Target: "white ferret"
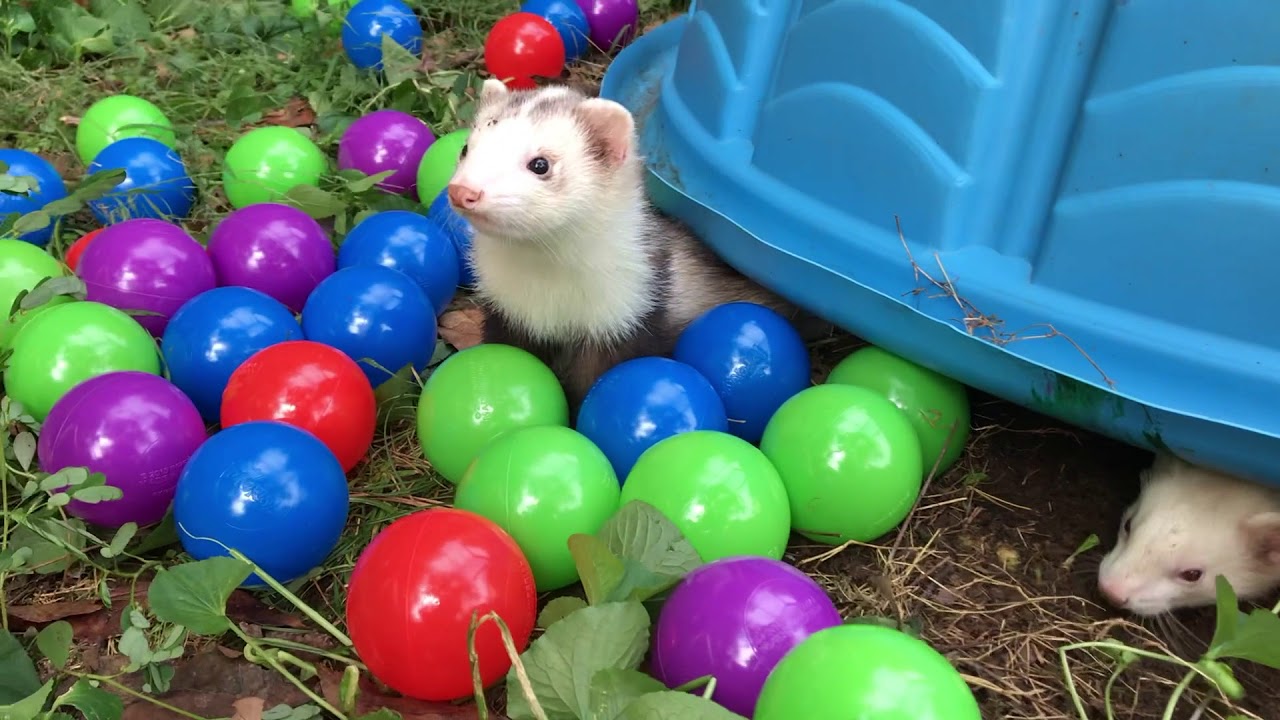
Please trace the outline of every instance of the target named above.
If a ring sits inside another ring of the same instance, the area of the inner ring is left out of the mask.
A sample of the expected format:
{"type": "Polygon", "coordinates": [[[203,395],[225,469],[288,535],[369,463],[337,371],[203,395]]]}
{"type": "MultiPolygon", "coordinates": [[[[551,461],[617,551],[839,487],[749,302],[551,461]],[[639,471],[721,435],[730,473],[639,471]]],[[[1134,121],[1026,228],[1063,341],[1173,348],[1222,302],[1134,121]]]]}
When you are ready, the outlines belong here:
{"type": "Polygon", "coordinates": [[[450,203],[474,228],[471,262],[476,276],[476,293],[485,308],[484,341],[515,345],[536,354],[558,375],[574,411],[600,374],[621,361],[644,355],[669,355],[680,332],[702,313],[724,302],[747,301],[768,306],[793,321],[806,315],[730,267],[678,222],[653,208],[645,191],[643,158],[638,154],[634,118],[623,105],[560,85],[516,92],[492,78],[483,83],[471,131],[447,190],[450,203]]]}
{"type": "Polygon", "coordinates": [[[1116,546],[1101,560],[1098,577],[1098,588],[1111,604],[1141,616],[1152,616],[1182,608],[1213,605],[1216,595],[1216,575],[1225,576],[1241,600],[1256,600],[1280,586],[1280,491],[1179,460],[1162,452],[1142,475],[1140,496],[1124,513],[1116,546]]]}

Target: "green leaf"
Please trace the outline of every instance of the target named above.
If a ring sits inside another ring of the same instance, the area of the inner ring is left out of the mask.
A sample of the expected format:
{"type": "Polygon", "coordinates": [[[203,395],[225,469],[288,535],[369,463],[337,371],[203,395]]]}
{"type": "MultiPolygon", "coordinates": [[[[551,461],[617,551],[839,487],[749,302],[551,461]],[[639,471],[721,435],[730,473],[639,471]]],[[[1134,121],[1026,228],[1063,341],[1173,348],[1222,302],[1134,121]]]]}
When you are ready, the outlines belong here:
{"type": "Polygon", "coordinates": [[[155,694],[165,694],[171,689],[171,683],[175,673],[174,667],[169,664],[157,664],[153,663],[145,666],[144,672],[146,679],[143,687],[145,691],[155,694]]]}
{"type": "Polygon", "coordinates": [[[103,169],[90,174],[82,180],[70,196],[84,202],[99,199],[109,194],[121,183],[126,179],[126,173],[124,169],[103,169]]]}
{"type": "Polygon", "coordinates": [[[743,720],[742,716],[736,714],[713,702],[696,695],[672,691],[649,693],[639,698],[626,707],[617,720],[743,720]]]}
{"type": "MultiPolygon", "coordinates": [[[[599,671],[607,669],[635,669],[643,659],[649,643],[650,617],[639,602],[601,604],[583,608],[553,625],[531,645],[521,658],[535,695],[549,720],[575,720],[589,717],[591,681],[599,671]]],[[[531,720],[534,716],[512,667],[507,676],[507,687],[512,689],[508,697],[508,716],[513,720],[531,720]]]]}
{"type": "Polygon", "coordinates": [[[1265,609],[1257,608],[1247,615],[1238,618],[1234,636],[1220,643],[1210,647],[1208,658],[1215,659],[1236,658],[1261,664],[1276,669],[1280,669],[1280,618],[1265,609]]]}
{"type": "Polygon", "coordinates": [[[60,491],[64,488],[84,485],[88,481],[90,474],[88,470],[82,467],[66,467],[40,480],[40,490],[46,492],[60,491]]]}
{"type": "Polygon", "coordinates": [[[354,720],[403,720],[402,715],[395,711],[387,708],[383,708],[356,718],[354,720]]]}
{"type": "Polygon", "coordinates": [[[199,635],[218,635],[230,629],[231,625],[225,611],[228,598],[252,573],[252,566],[235,558],[218,556],[159,570],[148,591],[149,604],[155,617],[166,622],[182,625],[199,635]]]}
{"type": "Polygon", "coordinates": [[[0,630],[0,704],[14,703],[23,700],[39,690],[41,686],[35,666],[20,642],[9,632],[0,630]]]}
{"type": "Polygon", "coordinates": [[[346,210],[346,204],[335,194],[307,184],[300,184],[291,188],[284,194],[283,202],[292,205],[317,219],[322,219],[334,216],[346,210]]]}
{"type": "Polygon", "coordinates": [[[77,501],[87,503],[93,504],[106,501],[119,499],[123,497],[123,492],[121,488],[113,486],[101,485],[102,486],[83,487],[72,492],[71,497],[77,501]]]}
{"type": "Polygon", "coordinates": [[[369,176],[363,176],[359,178],[351,179],[346,182],[347,188],[354,193],[363,193],[372,190],[379,183],[397,172],[393,170],[388,170],[369,176]]]}
{"type": "Polygon", "coordinates": [[[626,569],[623,561],[615,555],[601,539],[595,536],[578,533],[570,536],[567,542],[576,566],[589,603],[593,605],[604,604],[621,582],[626,569]]]}
{"type": "Polygon", "coordinates": [[[48,625],[38,633],[35,639],[36,646],[40,651],[52,664],[56,668],[60,670],[65,667],[69,659],[73,636],[72,626],[67,621],[59,620],[48,625]]]}
{"type": "Polygon", "coordinates": [[[1216,621],[1214,634],[1209,644],[1209,657],[1218,657],[1213,654],[1213,649],[1233,641],[1237,635],[1238,618],[1241,614],[1239,609],[1237,596],[1229,582],[1223,575],[1217,575],[1215,579],[1216,595],[1216,621]]]}
{"type": "Polygon", "coordinates": [[[32,693],[21,699],[6,705],[0,705],[0,717],[4,720],[34,720],[42,713],[46,702],[53,689],[56,678],[50,678],[44,685],[40,686],[32,693]]]}
{"type": "Polygon", "coordinates": [[[87,288],[84,282],[76,275],[49,277],[42,280],[28,293],[24,296],[19,305],[19,310],[30,311],[48,303],[58,296],[66,296],[76,299],[83,300],[87,293],[87,288]]]}
{"type": "Polygon", "coordinates": [[[13,447],[15,457],[21,468],[25,471],[30,470],[31,464],[35,457],[37,445],[36,439],[32,433],[27,431],[22,431],[14,438],[13,447]]]}
{"type": "Polygon", "coordinates": [[[610,518],[597,534],[616,556],[636,560],[646,569],[655,574],[680,578],[703,563],[697,552],[676,526],[657,508],[645,502],[636,500],[629,502],[610,518]]]}
{"type": "Polygon", "coordinates": [[[285,704],[280,704],[265,710],[262,715],[262,720],[308,720],[321,716],[323,712],[318,706],[311,704],[305,704],[295,708],[285,704]]]}
{"type": "Polygon", "coordinates": [[[137,533],[138,525],[134,522],[128,522],[121,526],[117,531],[107,547],[101,549],[101,554],[105,557],[109,558],[119,556],[125,549],[127,545],[137,533]]]}
{"type": "Polygon", "coordinates": [[[545,629],[574,612],[587,606],[586,602],[576,596],[563,596],[551,599],[537,617],[537,626],[545,629]]]}
{"type": "Polygon", "coordinates": [[[665,691],[666,687],[656,679],[636,670],[608,668],[597,672],[592,679],[590,687],[590,720],[616,720],[625,708],[638,698],[646,694],[665,691]]]}
{"type": "Polygon", "coordinates": [[[20,235],[31,232],[43,229],[49,226],[53,220],[50,214],[42,210],[36,210],[23,215],[12,225],[11,230],[14,234],[20,235]]]}
{"type": "Polygon", "coordinates": [[[143,630],[137,627],[130,627],[124,630],[117,644],[119,652],[131,661],[125,669],[129,672],[134,672],[152,662],[153,656],[148,639],[143,630]]]}
{"type": "Polygon", "coordinates": [[[31,527],[24,525],[15,529],[10,539],[10,547],[30,548],[30,556],[26,558],[25,567],[38,574],[60,573],[69,568],[85,545],[85,537],[78,531],[84,529],[84,522],[73,519],[65,523],[51,519],[41,518],[28,518],[31,527]]]}
{"type": "Polygon", "coordinates": [[[55,700],[53,708],[72,707],[80,711],[86,720],[119,720],[123,714],[124,706],[122,699],[93,685],[89,680],[80,678],[70,689],[55,700]]]}

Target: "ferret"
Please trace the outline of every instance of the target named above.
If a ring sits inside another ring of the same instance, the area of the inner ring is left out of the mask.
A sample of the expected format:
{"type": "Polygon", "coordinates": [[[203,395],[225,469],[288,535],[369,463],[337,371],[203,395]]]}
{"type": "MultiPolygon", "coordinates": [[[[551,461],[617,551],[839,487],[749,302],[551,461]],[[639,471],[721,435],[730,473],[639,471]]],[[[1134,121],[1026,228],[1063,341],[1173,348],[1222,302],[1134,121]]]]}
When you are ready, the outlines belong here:
{"type": "Polygon", "coordinates": [[[1153,616],[1178,609],[1213,605],[1216,598],[1216,575],[1225,576],[1241,600],[1256,600],[1280,587],[1280,491],[1186,462],[1162,452],[1142,474],[1140,496],[1123,514],[1117,544],[1104,557],[1098,570],[1098,588],[1110,604],[1140,616],[1153,616]]]}
{"type": "Polygon", "coordinates": [[[645,159],[638,153],[635,119],[624,105],[564,86],[512,91],[497,79],[483,82],[471,130],[447,189],[450,205],[474,227],[470,260],[476,279],[476,295],[485,310],[483,342],[515,345],[532,353],[548,365],[560,380],[574,414],[591,386],[607,370],[625,360],[646,355],[669,355],[680,332],[693,320],[719,304],[743,300],[767,306],[793,322],[811,317],[726,264],[684,225],[653,207],[644,187],[645,159]]]}

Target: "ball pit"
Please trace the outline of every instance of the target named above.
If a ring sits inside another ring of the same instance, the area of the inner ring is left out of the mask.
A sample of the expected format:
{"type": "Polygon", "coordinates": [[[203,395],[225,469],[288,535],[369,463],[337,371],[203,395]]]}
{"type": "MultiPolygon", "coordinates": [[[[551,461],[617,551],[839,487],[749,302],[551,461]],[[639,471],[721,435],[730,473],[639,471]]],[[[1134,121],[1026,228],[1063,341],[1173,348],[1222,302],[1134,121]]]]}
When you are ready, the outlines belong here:
{"type": "Polygon", "coordinates": [[[67,513],[93,524],[116,527],[132,521],[143,527],[161,520],[172,503],[180,475],[188,459],[206,440],[206,428],[194,404],[176,386],[155,374],[132,371],[102,373],[76,385],[52,405],[38,438],[38,457],[42,471],[53,473],[67,467],[83,467],[106,476],[106,484],[122,489],[122,498],[89,504],[73,499],[66,507],[67,513]]]}
{"type": "Polygon", "coordinates": [[[415,195],[417,170],[423,156],[436,138],[424,122],[412,115],[401,111],[386,109],[370,113],[354,121],[343,134],[338,144],[337,161],[339,169],[354,169],[370,176],[389,171],[394,173],[377,183],[378,187],[391,193],[415,195]]]}
{"type": "MultiPolygon", "coordinates": [[[[514,539],[492,521],[463,509],[425,509],[397,519],[375,536],[358,558],[350,578],[346,612],[348,630],[357,652],[377,679],[403,695],[425,701],[442,702],[468,697],[472,692],[472,674],[468,651],[468,636],[473,614],[481,617],[493,611],[506,623],[518,652],[526,649],[536,621],[537,599],[532,572],[514,539]],[[406,604],[405,598],[430,598],[429,602],[406,604]]],[[[502,678],[511,665],[497,624],[488,621],[476,630],[475,641],[480,681],[486,688],[502,678]]]]}
{"type": "Polygon", "coordinates": [[[93,241],[105,228],[97,228],[82,235],[67,251],[64,257],[64,262],[72,271],[76,270],[79,260],[89,243],[93,241]]]}
{"type": "Polygon", "coordinates": [[[361,221],[348,233],[338,251],[338,269],[360,265],[379,265],[403,272],[415,282],[427,297],[437,315],[445,310],[454,296],[459,283],[459,260],[453,241],[441,226],[422,214],[401,210],[391,210],[371,214],[361,221]]]}
{"type": "Polygon", "coordinates": [[[556,30],[560,37],[565,50],[565,62],[572,62],[581,58],[589,48],[590,26],[584,11],[574,0],[525,0],[520,7],[520,11],[533,14],[546,19],[556,30]]]}
{"type": "Polygon", "coordinates": [[[221,426],[225,428],[257,420],[278,420],[307,431],[321,440],[338,459],[344,471],[349,471],[365,457],[373,440],[376,421],[376,402],[372,388],[358,365],[338,349],[309,340],[291,340],[271,345],[250,356],[230,376],[221,402],[221,426]]]}
{"type": "Polygon", "coordinates": [[[460,128],[438,138],[425,152],[419,165],[417,173],[417,190],[420,203],[425,206],[429,206],[433,200],[442,194],[455,171],[460,158],[460,153],[470,134],[470,128],[460,128]]]}
{"type": "Polygon", "coordinates": [[[840,614],[824,590],[803,572],[782,561],[759,557],[729,557],[695,568],[680,582],[663,605],[654,632],[651,662],[652,675],[672,689],[708,674],[718,680],[711,699],[739,716],[752,717],[757,699],[767,677],[784,655],[813,633],[843,623],[840,614]]]}
{"type": "Polygon", "coordinates": [[[234,285],[256,289],[279,301],[294,312],[300,312],[309,296],[320,282],[334,273],[336,266],[336,255],[329,237],[319,223],[304,212],[291,206],[275,203],[260,203],[233,211],[217,224],[209,238],[208,252],[214,264],[219,284],[225,286],[234,285]]]}
{"type": "Polygon", "coordinates": [[[288,127],[268,126],[249,131],[236,140],[226,154],[222,175],[224,192],[233,207],[241,208],[258,203],[278,202],[292,188],[299,185],[317,186],[328,164],[326,157],[313,140],[299,131],[288,127]]]}
{"type": "Polygon", "coordinates": [[[194,204],[196,188],[177,152],[159,141],[146,137],[128,137],[111,143],[98,154],[87,167],[90,174],[113,169],[123,169],[127,176],[105,196],[86,202],[96,220],[105,225],[135,218],[153,218],[165,220],[176,220],[186,218],[194,204]]]}
{"type": "Polygon", "coordinates": [[[902,522],[915,502],[923,481],[919,439],[904,413],[877,392],[852,385],[820,385],[806,389],[784,403],[767,425],[759,447],[778,470],[790,501],[792,523],[796,532],[814,541],[835,545],[848,541],[871,542],[902,522]]]}
{"type": "Polygon", "coordinates": [[[531,89],[536,87],[535,77],[554,78],[560,75],[566,63],[565,45],[555,26],[546,18],[527,12],[516,12],[496,21],[485,40],[484,57],[486,68],[493,77],[502,80],[512,89],[531,89]]]}
{"type": "Polygon", "coordinates": [[[88,301],[78,301],[61,304],[33,316],[13,338],[11,355],[4,371],[4,385],[10,399],[21,402],[30,415],[38,421],[44,421],[55,402],[74,386],[95,376],[114,371],[133,370],[160,375],[159,355],[153,339],[145,329],[124,312],[104,304],[88,301]]]}
{"type": "Polygon", "coordinates": [[[170,148],[176,147],[176,138],[171,121],[161,109],[147,99],[125,94],[120,94],[102,98],[93,103],[82,115],[75,134],[75,143],[78,156],[85,165],[89,165],[106,147],[122,139],[136,137],[146,137],[157,141],[170,148]]]}
{"type": "Polygon", "coordinates": [[[158,314],[135,316],[135,321],[156,337],[162,336],[170,318],[184,303],[203,292],[213,289],[217,283],[213,263],[203,246],[178,225],[155,219],[142,218],[124,221],[108,227],[85,251],[77,270],[78,276],[86,283],[88,300],[105,304],[124,311],[139,310],[158,314]]]}
{"type": "Polygon", "coordinates": [[[453,209],[448,198],[447,189],[439,193],[428,208],[428,217],[442,228],[453,243],[459,263],[459,286],[466,288],[474,287],[475,282],[474,270],[470,261],[471,246],[474,229],[468,221],[453,209]]]}
{"type": "Polygon", "coordinates": [[[276,300],[259,291],[239,286],[227,286],[206,291],[187,302],[173,315],[166,328],[160,344],[161,352],[173,383],[189,396],[207,422],[220,421],[223,393],[233,372],[252,355],[269,346],[304,337],[300,323],[290,310],[276,300]]]}
{"type": "Polygon", "coordinates": [[[642,453],[660,441],[677,434],[697,430],[728,431],[728,422],[723,403],[708,380],[690,366],[664,357],[642,357],[623,362],[606,371],[589,391],[581,404],[576,423],[577,429],[599,446],[609,458],[619,479],[624,481],[642,453]]]}
{"type": "Polygon", "coordinates": [[[339,270],[318,284],[307,300],[302,312],[302,325],[305,338],[336,347],[356,361],[372,387],[376,388],[407,366],[423,372],[433,355],[437,337],[436,314],[425,294],[407,274],[379,265],[356,265],[339,270]]]}
{"type": "Polygon", "coordinates": [[[597,47],[608,52],[630,43],[639,32],[639,13],[637,0],[575,0],[586,16],[590,30],[590,41],[597,47]]]}
{"type": "MultiPolygon", "coordinates": [[[[13,239],[0,239],[0,309],[3,319],[0,323],[0,349],[8,348],[18,331],[37,313],[48,309],[53,304],[47,303],[38,307],[35,312],[26,312],[10,318],[9,312],[22,291],[29,291],[46,278],[66,276],[66,270],[58,261],[40,248],[30,243],[13,239]]],[[[66,302],[70,299],[66,298],[54,302],[66,302]]]]}
{"type": "MultiPolygon", "coordinates": [[[[20,149],[0,148],[0,162],[8,167],[2,173],[15,178],[32,178],[38,187],[19,194],[12,192],[0,192],[0,219],[12,213],[23,215],[42,209],[45,205],[67,197],[68,193],[64,182],[53,165],[40,156],[20,149]]],[[[43,228],[18,235],[18,239],[40,246],[46,245],[52,235],[54,227],[52,223],[43,228]]]]}
{"type": "MultiPolygon", "coordinates": [[[[179,478],[174,504],[174,514],[182,547],[196,560],[229,554],[223,545],[238,550],[280,583],[289,583],[321,564],[336,545],[347,521],[349,498],[346,477],[337,459],[320,440],[306,431],[278,421],[252,421],[226,428],[213,435],[192,455],[179,478]]],[[[242,584],[243,588],[260,586],[264,583],[255,571],[242,584]]]]}
{"type": "Polygon", "coordinates": [[[639,500],[654,506],[676,525],[705,562],[738,555],[747,555],[781,559],[792,529],[787,493],[778,472],[760,450],[740,438],[724,432],[696,430],[666,438],[643,453],[623,483],[620,505],[639,500]]]}
{"type": "Polygon", "coordinates": [[[416,417],[418,437],[426,458],[443,478],[455,484],[462,478],[467,467],[493,439],[516,428],[547,425],[568,426],[568,406],[565,394],[553,372],[535,356],[519,348],[500,344],[480,344],[455,353],[442,362],[426,380],[419,398],[416,417]]]}
{"type": "Polygon", "coordinates": [[[454,507],[475,512],[495,522],[513,537],[530,563],[539,593],[560,589],[579,581],[578,571],[567,544],[569,537],[576,533],[595,534],[619,508],[619,484],[607,457],[588,439],[568,427],[550,425],[514,429],[494,439],[473,460],[458,484],[454,507]]]}
{"type": "Polygon", "coordinates": [[[342,46],[349,60],[358,68],[381,71],[383,67],[383,55],[382,44],[384,35],[416,56],[422,52],[423,29],[419,20],[410,7],[399,0],[360,0],[348,12],[341,30],[342,46]]]}

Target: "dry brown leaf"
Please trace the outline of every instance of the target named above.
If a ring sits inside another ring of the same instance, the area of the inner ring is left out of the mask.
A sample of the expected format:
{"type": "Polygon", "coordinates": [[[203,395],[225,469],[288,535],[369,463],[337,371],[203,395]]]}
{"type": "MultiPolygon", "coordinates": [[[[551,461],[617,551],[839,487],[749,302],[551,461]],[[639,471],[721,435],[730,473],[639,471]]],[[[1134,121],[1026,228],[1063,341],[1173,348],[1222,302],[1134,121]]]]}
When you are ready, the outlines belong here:
{"type": "MultiPolygon", "coordinates": [[[[384,708],[398,712],[404,720],[471,720],[479,718],[477,708],[471,703],[460,705],[448,703],[434,703],[397,696],[386,695],[366,674],[361,674],[354,715],[359,716],[369,714],[384,708]]],[[[340,672],[324,666],[317,666],[323,696],[332,704],[340,705],[339,690],[342,676],[340,672]]]]}
{"type": "Polygon", "coordinates": [[[444,340],[459,350],[465,349],[481,343],[483,339],[484,314],[482,308],[471,306],[448,311],[439,317],[439,333],[444,340]]]}
{"type": "Polygon", "coordinates": [[[261,124],[289,127],[302,127],[312,125],[316,119],[316,113],[305,98],[295,97],[288,101],[282,108],[265,113],[262,120],[261,124]]]}
{"type": "Polygon", "coordinates": [[[56,621],[78,616],[88,615],[99,611],[103,609],[102,603],[97,600],[84,600],[32,605],[15,605],[6,609],[10,618],[19,620],[30,625],[41,625],[56,621]]]}
{"type": "Polygon", "coordinates": [[[262,720],[265,707],[265,701],[257,697],[246,697],[235,701],[233,705],[235,713],[230,720],[262,720]]]}

